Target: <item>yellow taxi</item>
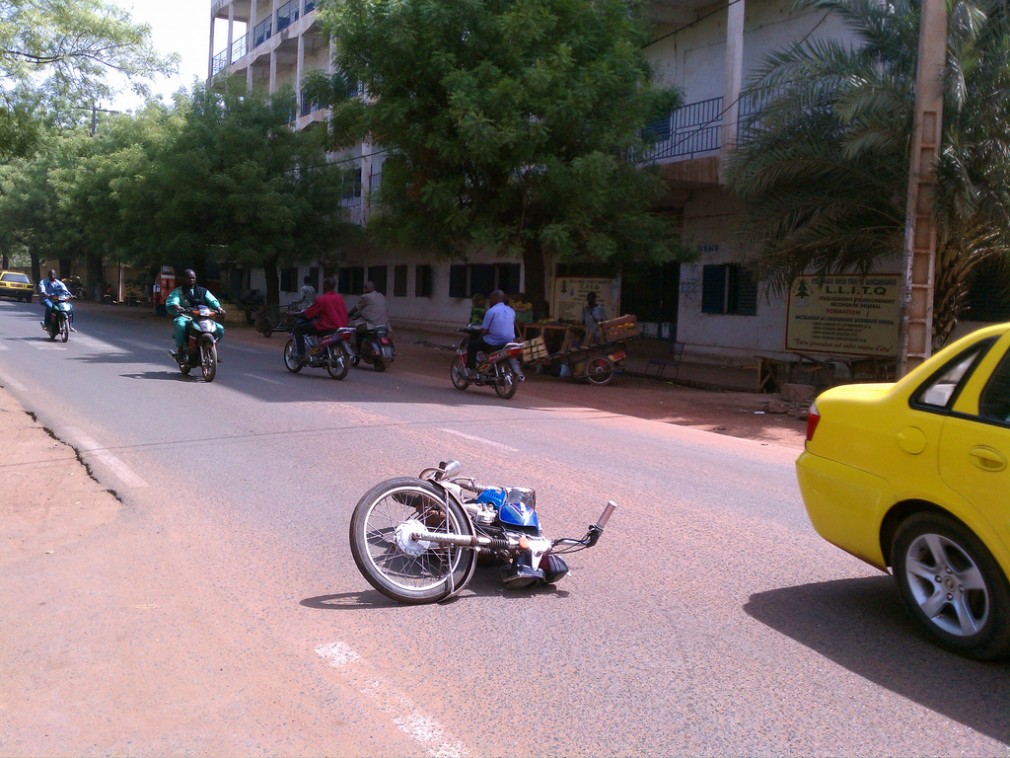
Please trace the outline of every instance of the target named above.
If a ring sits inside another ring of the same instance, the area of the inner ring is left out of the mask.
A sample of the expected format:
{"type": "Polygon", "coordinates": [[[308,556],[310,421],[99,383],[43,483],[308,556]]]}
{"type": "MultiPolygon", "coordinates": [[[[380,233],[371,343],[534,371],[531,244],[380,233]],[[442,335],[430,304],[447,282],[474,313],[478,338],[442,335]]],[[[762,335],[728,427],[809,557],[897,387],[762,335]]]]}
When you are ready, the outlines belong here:
{"type": "Polygon", "coordinates": [[[933,641],[968,658],[989,659],[1010,656],[1010,347],[1010,323],[982,328],[952,343],[894,383],[857,384],[834,387],[818,396],[809,412],[805,449],[796,462],[799,485],[808,514],[816,531],[829,542],[884,571],[892,570],[901,600],[917,623],[933,641]]]}
{"type": "Polygon", "coordinates": [[[9,271],[0,271],[0,297],[9,297],[17,299],[22,299],[30,303],[34,293],[34,289],[31,278],[27,275],[19,272],[9,271]]]}

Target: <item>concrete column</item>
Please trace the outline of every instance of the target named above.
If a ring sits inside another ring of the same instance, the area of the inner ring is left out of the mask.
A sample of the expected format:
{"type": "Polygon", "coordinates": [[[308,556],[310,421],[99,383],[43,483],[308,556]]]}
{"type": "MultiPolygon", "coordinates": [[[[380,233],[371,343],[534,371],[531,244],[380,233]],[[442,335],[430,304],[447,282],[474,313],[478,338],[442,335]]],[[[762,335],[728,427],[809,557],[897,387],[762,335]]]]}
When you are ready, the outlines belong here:
{"type": "Polygon", "coordinates": [[[227,42],[228,48],[227,61],[230,66],[234,61],[234,55],[233,51],[234,41],[234,2],[229,5],[228,23],[227,42]]]}
{"type": "Polygon", "coordinates": [[[296,68],[295,77],[296,99],[296,119],[300,117],[302,112],[302,83],[304,72],[304,57],[305,51],[304,38],[304,34],[298,35],[297,45],[296,68]]]}
{"type": "Polygon", "coordinates": [[[215,47],[215,22],[216,14],[212,3],[211,7],[209,39],[209,53],[207,75],[208,82],[213,77],[214,73],[213,69],[214,65],[215,47]]]}
{"type": "Polygon", "coordinates": [[[726,33],[726,52],[724,66],[723,107],[721,135],[720,161],[721,167],[725,167],[729,155],[736,145],[738,137],[739,99],[741,95],[744,36],[745,4],[744,0],[728,0],[728,9],[726,33]]]}
{"type": "Polygon", "coordinates": [[[268,91],[271,95],[276,91],[277,81],[277,52],[275,48],[269,52],[270,59],[269,68],[269,87],[268,91]]]}

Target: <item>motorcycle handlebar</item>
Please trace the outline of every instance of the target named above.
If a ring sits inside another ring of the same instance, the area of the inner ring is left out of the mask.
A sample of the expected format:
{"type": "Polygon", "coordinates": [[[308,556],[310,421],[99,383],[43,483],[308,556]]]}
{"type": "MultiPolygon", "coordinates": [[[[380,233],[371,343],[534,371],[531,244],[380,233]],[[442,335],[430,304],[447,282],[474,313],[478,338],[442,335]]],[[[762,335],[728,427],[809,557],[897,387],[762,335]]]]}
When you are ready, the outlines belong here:
{"type": "Polygon", "coordinates": [[[616,509],[617,505],[614,501],[609,500],[603,512],[595,525],[597,527],[602,531],[605,527],[615,509],[616,509]]]}

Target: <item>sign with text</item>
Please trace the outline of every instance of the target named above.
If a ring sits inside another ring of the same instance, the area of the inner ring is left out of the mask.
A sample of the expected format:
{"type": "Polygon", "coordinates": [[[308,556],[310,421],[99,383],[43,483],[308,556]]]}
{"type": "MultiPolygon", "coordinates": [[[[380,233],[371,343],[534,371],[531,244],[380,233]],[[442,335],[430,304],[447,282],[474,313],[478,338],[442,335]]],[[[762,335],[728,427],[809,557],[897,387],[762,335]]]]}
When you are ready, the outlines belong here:
{"type": "Polygon", "coordinates": [[[603,306],[606,318],[612,318],[619,314],[619,303],[610,302],[610,296],[616,289],[616,280],[607,278],[556,277],[554,289],[554,315],[557,320],[582,323],[583,308],[586,302],[586,297],[589,292],[595,292],[597,296],[597,303],[603,306]]]}
{"type": "Polygon", "coordinates": [[[897,354],[900,317],[901,276],[897,274],[865,275],[799,276],[794,281],[789,294],[785,349],[789,351],[861,356],[891,357],[897,354]]]}

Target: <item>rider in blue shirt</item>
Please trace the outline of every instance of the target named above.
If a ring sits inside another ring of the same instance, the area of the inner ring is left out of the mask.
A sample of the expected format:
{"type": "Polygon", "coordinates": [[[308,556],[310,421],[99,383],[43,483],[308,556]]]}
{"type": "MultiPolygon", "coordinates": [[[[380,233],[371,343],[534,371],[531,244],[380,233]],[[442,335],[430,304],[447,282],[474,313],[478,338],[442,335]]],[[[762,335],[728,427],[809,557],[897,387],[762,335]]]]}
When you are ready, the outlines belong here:
{"type": "Polygon", "coordinates": [[[485,314],[481,326],[481,333],[473,337],[468,344],[467,355],[467,366],[470,371],[475,369],[475,356],[478,351],[492,351],[516,339],[515,312],[505,301],[505,294],[501,289],[493,291],[488,298],[492,304],[485,314]]]}
{"type": "MultiPolygon", "coordinates": [[[[53,302],[51,298],[62,295],[70,296],[71,294],[69,290],[62,281],[56,278],[56,273],[51,268],[48,272],[48,277],[40,282],[38,286],[39,295],[44,307],[44,319],[41,323],[44,329],[48,329],[50,319],[53,307],[53,302]]],[[[73,313],[71,313],[70,320],[70,327],[71,331],[76,331],[73,325],[73,313]]]]}

